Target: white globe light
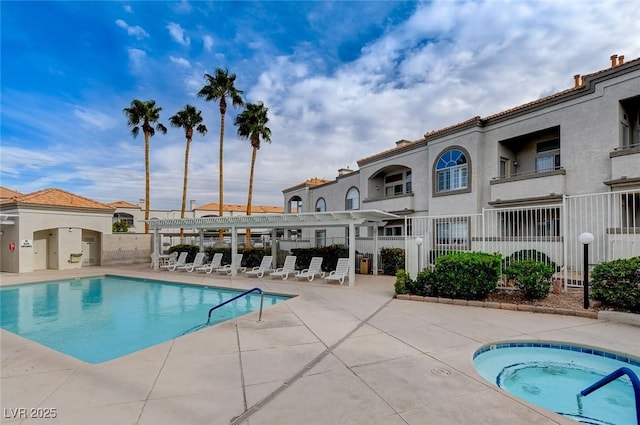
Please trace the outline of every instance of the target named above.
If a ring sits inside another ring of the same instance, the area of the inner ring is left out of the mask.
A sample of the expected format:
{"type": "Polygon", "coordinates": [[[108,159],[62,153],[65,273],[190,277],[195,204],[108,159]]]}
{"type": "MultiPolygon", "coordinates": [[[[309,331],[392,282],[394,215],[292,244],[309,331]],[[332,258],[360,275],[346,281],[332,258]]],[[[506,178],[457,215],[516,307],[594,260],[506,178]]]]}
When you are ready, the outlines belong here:
{"type": "Polygon", "coordinates": [[[416,236],[415,241],[417,245],[417,246],[421,246],[423,243],[423,239],[421,237],[417,237],[416,236]]]}
{"type": "Polygon", "coordinates": [[[594,240],[594,235],[588,232],[583,232],[585,233],[581,233],[578,238],[579,242],[585,245],[591,244],[594,240]]]}

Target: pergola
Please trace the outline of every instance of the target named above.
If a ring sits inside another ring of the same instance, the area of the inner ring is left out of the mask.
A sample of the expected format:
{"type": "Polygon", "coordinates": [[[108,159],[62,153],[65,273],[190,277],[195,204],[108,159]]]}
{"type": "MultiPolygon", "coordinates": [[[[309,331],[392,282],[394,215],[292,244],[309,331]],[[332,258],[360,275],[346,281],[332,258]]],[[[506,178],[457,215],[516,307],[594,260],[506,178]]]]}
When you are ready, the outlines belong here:
{"type": "MultiPolygon", "coordinates": [[[[205,229],[229,229],[231,234],[231,241],[232,275],[236,276],[238,264],[234,264],[238,246],[237,235],[237,229],[255,228],[271,229],[273,241],[276,237],[276,229],[303,228],[349,227],[349,285],[353,286],[355,279],[355,226],[370,225],[375,225],[374,238],[374,251],[377,255],[378,250],[377,227],[383,225],[386,221],[400,218],[399,216],[379,210],[351,210],[347,211],[288,214],[234,216],[170,219],[152,219],[148,221],[150,228],[153,232],[154,260],[154,269],[158,270],[158,256],[161,250],[160,245],[161,241],[160,234],[160,229],[169,229],[188,228],[199,229],[202,236],[205,229]]],[[[376,254],[373,258],[373,273],[377,274],[378,267],[376,254]]],[[[276,245],[272,243],[272,256],[276,258],[276,245]]]]}

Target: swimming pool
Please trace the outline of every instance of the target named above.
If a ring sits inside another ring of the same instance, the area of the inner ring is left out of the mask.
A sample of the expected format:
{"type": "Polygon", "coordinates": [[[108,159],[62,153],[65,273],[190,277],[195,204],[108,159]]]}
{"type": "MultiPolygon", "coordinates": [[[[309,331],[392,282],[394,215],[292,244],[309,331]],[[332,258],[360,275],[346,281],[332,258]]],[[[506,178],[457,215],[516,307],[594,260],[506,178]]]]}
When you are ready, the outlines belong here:
{"type": "Polygon", "coordinates": [[[578,395],[581,391],[621,367],[628,368],[640,376],[640,359],[595,348],[552,342],[541,342],[515,341],[484,346],[474,354],[474,364],[478,372],[486,379],[504,390],[535,404],[577,421],[592,424],[636,424],[636,404],[633,387],[627,376],[619,378],[586,396],[578,395]]]}
{"type": "MultiPolygon", "coordinates": [[[[0,326],[4,329],[89,363],[101,363],[175,338],[206,326],[209,309],[240,294],[242,291],[107,275],[96,277],[4,287],[0,288],[0,326]]],[[[213,313],[211,325],[255,311],[260,308],[260,294],[249,294],[222,307],[213,313]]],[[[274,305],[291,297],[286,296],[264,294],[264,306],[274,305]]]]}

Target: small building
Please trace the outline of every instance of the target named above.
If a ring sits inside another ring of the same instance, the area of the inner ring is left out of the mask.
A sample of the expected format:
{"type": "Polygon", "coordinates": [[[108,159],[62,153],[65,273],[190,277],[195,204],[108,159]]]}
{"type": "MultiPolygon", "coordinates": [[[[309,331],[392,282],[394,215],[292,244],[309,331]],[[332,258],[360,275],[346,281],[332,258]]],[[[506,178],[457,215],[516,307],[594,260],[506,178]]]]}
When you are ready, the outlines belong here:
{"type": "Polygon", "coordinates": [[[7,189],[3,188],[0,204],[1,227],[0,240],[1,271],[5,272],[22,273],[46,269],[63,270],[101,264],[102,242],[103,234],[111,234],[114,208],[81,196],[59,189],[50,188],[28,194],[8,193],[7,189]]]}

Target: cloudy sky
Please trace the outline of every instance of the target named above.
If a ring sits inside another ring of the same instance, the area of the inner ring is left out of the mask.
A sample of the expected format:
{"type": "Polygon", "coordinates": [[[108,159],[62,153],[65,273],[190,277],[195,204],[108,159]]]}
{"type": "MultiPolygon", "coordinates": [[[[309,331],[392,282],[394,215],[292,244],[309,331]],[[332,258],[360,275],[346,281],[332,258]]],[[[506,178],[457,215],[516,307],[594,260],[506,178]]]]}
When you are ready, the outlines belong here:
{"type": "MultiPolygon", "coordinates": [[[[169,127],[168,119],[188,103],[200,109],[210,132],[204,137],[195,134],[191,148],[188,197],[200,205],[218,200],[218,137],[221,122],[218,105],[195,97],[205,82],[203,75],[224,67],[237,75],[236,85],[248,102],[262,101],[268,108],[273,141],[259,150],[255,173],[254,204],[283,205],[282,189],[314,177],[334,179],[340,167],[357,168],[356,160],[393,147],[398,139],[419,139],[425,132],[454,124],[477,115],[486,116],[571,87],[574,74],[585,74],[609,67],[611,54],[625,55],[627,60],[640,57],[640,9],[634,1],[469,1],[435,0],[427,3],[391,1],[287,2],[121,1],[1,2],[1,185],[25,193],[54,186],[103,202],[123,200],[135,203],[144,196],[144,137],[132,138],[122,110],[134,99],[153,100],[162,107],[161,120],[170,130],[151,139],[151,209],[180,209],[185,143],[183,130],[169,127]]],[[[249,141],[239,138],[232,123],[239,110],[228,108],[224,150],[225,203],[246,203],[251,152],[249,141]]]]}

